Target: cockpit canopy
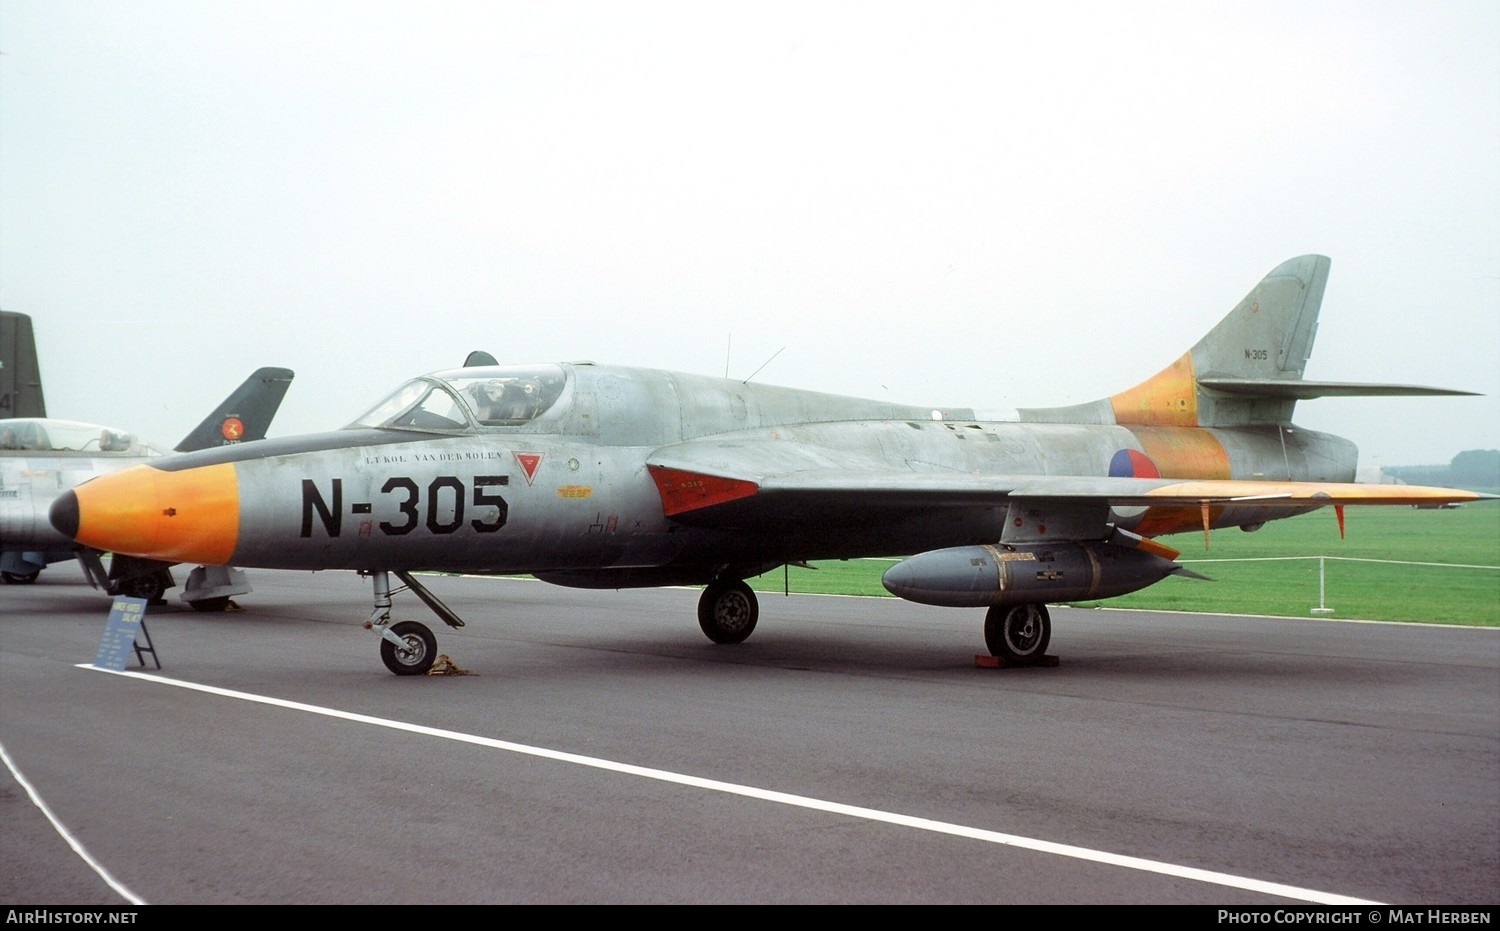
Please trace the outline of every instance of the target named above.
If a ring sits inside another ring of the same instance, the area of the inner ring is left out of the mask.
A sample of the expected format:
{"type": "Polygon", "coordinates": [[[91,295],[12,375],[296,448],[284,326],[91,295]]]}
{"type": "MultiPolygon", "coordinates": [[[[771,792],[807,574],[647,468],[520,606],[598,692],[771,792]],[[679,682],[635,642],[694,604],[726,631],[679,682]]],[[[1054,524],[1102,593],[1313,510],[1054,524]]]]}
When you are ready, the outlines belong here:
{"type": "Polygon", "coordinates": [[[128,456],[137,457],[161,454],[159,450],[138,441],[128,432],[97,424],[48,418],[13,418],[0,421],[0,452],[29,452],[80,453],[97,456],[128,456]]]}
{"type": "Polygon", "coordinates": [[[563,369],[557,365],[470,367],[426,375],[407,382],[356,420],[351,426],[443,432],[461,432],[476,426],[518,426],[528,423],[554,405],[567,382],[563,369]]]}

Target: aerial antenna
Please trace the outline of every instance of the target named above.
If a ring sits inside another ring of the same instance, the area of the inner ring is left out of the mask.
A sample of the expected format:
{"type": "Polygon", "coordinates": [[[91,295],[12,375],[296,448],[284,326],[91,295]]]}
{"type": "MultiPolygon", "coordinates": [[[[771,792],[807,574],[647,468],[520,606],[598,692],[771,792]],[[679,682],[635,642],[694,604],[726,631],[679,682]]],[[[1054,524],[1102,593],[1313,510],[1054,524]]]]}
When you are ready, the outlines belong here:
{"type": "Polygon", "coordinates": [[[758,374],[763,369],[781,353],[786,347],[784,346],[776,351],[770,358],[753,372],[747,378],[743,380],[742,384],[746,384],[758,374]]]}

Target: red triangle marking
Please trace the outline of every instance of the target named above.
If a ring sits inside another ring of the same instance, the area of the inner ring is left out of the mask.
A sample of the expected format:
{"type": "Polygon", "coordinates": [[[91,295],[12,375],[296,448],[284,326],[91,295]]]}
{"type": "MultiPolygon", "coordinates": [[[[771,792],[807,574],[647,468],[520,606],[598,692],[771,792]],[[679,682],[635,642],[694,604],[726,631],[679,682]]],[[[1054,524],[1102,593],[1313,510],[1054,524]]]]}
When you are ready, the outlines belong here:
{"type": "Polygon", "coordinates": [[[521,467],[528,486],[532,484],[536,470],[542,458],[542,454],[514,452],[514,456],[521,467]]]}

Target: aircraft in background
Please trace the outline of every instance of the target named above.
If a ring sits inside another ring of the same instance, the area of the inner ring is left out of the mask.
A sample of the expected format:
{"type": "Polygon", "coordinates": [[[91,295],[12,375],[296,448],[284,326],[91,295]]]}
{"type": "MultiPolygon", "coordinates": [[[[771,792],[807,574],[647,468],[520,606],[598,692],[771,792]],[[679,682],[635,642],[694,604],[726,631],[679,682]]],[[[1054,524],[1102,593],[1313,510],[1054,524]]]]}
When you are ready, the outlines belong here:
{"type": "Polygon", "coordinates": [[[1047,603],[1118,596],[1186,571],[1160,536],[1234,526],[1254,531],[1267,522],[1332,505],[1342,530],[1344,506],[1450,503],[1491,497],[1457,489],[1353,483],[1357,449],[1346,439],[1293,426],[1295,402],[1325,396],[1472,394],[1419,386],[1304,380],[1330,264],[1326,257],[1307,254],[1275,267],[1212,331],[1159,374],[1128,390],[1090,403],[986,415],[974,411],[902,405],[680,373],[582,363],[501,366],[477,351],[464,367],[413,378],[342,430],[169,457],[95,480],[62,496],[50,512],[55,527],[85,545],[157,559],[305,570],[352,569],[372,578],[375,605],[365,626],[380,633],[383,663],[397,675],[423,674],[433,665],[437,641],[424,623],[392,620],[392,575],[452,627],[464,623],[411,574],[420,571],[531,575],[555,584],[591,588],[704,584],[697,612],[701,630],[717,644],[741,643],[758,624],[759,603],[744,580],[785,564],[871,556],[904,556],[882,578],[888,591],[917,603],[985,608],[985,644],[1005,666],[1042,662],[1052,635],[1047,603]]]}
{"type": "Polygon", "coordinates": [[[35,348],[35,343],[32,324],[28,315],[0,310],[0,419],[18,417],[46,417],[45,405],[35,348]]]}
{"type": "MultiPolygon", "coordinates": [[[[126,594],[158,602],[175,583],[168,563],[115,553],[105,569],[102,550],[80,545],[54,530],[47,518],[49,508],[59,495],[84,481],[166,455],[161,450],[120,429],[104,425],[46,417],[31,320],[24,314],[0,311],[0,372],[7,372],[0,391],[0,507],[0,579],[7,584],[34,583],[43,568],[55,562],[78,559],[89,582],[113,595],[126,594]]],[[[294,375],[288,368],[259,368],[174,448],[178,452],[218,448],[264,437],[294,375]]],[[[180,597],[199,611],[219,611],[228,606],[231,597],[251,591],[242,571],[223,565],[204,565],[193,569],[180,597]]]]}

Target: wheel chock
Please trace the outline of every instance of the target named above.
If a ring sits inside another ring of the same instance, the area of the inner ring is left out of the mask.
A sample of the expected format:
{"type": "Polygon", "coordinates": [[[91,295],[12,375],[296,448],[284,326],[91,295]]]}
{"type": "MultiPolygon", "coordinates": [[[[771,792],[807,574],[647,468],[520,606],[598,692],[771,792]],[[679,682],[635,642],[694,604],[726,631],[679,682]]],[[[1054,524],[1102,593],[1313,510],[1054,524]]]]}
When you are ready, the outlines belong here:
{"type": "Polygon", "coordinates": [[[462,669],[455,664],[447,654],[441,654],[435,659],[431,668],[427,671],[427,675],[473,675],[468,671],[462,669]]]}
{"type": "Polygon", "coordinates": [[[1015,668],[1038,667],[1057,667],[1059,663],[1059,657],[1052,655],[1045,655],[1030,663],[1019,665],[1008,663],[1001,657],[985,654],[976,654],[974,658],[976,666],[984,668],[1015,668]]]}

